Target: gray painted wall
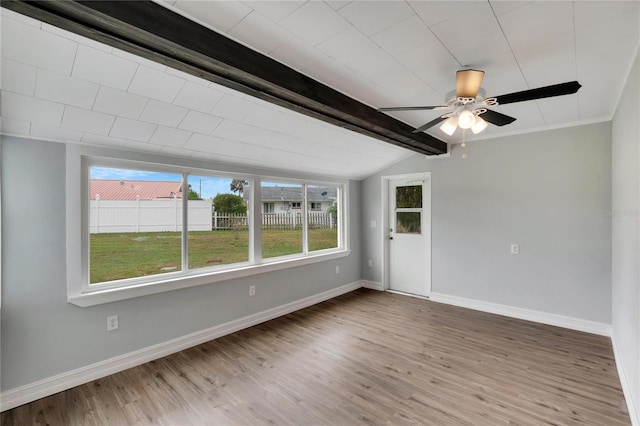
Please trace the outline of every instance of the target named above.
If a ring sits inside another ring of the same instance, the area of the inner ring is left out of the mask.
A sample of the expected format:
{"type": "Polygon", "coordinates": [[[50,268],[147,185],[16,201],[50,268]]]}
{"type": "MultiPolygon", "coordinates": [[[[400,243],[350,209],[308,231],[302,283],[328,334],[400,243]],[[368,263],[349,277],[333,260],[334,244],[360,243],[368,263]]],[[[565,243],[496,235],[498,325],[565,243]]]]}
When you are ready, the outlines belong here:
{"type": "Polygon", "coordinates": [[[617,108],[612,127],[612,167],[613,173],[612,214],[612,245],[613,251],[612,264],[613,300],[613,337],[618,353],[617,361],[622,368],[632,394],[636,415],[640,417],[640,102],[637,97],[640,92],[640,55],[636,55],[636,60],[617,108]]]}
{"type": "Polygon", "coordinates": [[[466,149],[467,159],[462,159],[462,147],[455,145],[450,158],[428,159],[418,154],[362,182],[362,239],[363,279],[382,282],[382,243],[381,176],[424,171],[432,171],[432,291],[439,293],[611,324],[611,219],[606,213],[611,203],[611,157],[610,124],[597,124],[468,143],[466,149]],[[510,243],[520,243],[520,255],[510,255],[510,243]],[[378,225],[374,230],[368,225],[374,219],[378,225]],[[367,265],[368,258],[373,260],[373,268],[367,265]]]}
{"type": "Polygon", "coordinates": [[[195,287],[87,308],[80,308],[66,302],[65,239],[65,145],[7,137],[2,140],[2,242],[1,387],[4,391],[217,325],[328,290],[360,279],[360,231],[357,225],[360,217],[360,182],[349,182],[352,254],[345,258],[229,281],[195,287]],[[106,316],[119,314],[120,329],[109,334],[106,330],[106,316]],[[249,285],[256,285],[256,296],[248,298],[249,285]],[[25,202],[35,198],[38,208],[32,208],[33,202],[25,202]],[[335,265],[340,265],[340,275],[335,274],[335,265]]]}

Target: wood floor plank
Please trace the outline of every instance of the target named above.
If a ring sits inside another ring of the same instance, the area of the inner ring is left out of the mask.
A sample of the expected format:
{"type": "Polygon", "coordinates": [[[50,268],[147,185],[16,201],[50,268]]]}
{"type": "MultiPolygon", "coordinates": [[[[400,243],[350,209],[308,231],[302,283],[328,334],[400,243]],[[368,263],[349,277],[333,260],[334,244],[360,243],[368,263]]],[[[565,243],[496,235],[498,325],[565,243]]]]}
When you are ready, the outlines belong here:
{"type": "Polygon", "coordinates": [[[1,426],[37,424],[66,425],[327,425],[486,425],[507,424],[530,425],[630,425],[609,338],[489,314],[390,293],[361,289],[294,313],[2,413],[1,426]]]}

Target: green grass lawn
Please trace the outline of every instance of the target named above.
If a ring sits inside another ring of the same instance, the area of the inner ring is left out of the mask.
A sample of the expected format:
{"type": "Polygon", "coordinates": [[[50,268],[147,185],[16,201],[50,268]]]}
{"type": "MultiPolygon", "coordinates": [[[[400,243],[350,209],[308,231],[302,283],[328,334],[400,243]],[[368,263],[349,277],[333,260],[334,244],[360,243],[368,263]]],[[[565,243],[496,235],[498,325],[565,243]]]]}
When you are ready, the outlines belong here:
{"type": "MultiPolygon", "coordinates": [[[[181,232],[153,232],[151,233],[124,233],[90,234],[90,283],[94,283],[136,277],[173,272],[181,270],[181,232]]],[[[198,231],[189,233],[189,269],[244,262],[248,260],[248,231],[198,231]]],[[[263,259],[293,254],[302,253],[302,230],[264,230],[262,235],[263,245],[263,259]]],[[[311,251],[337,247],[337,229],[310,229],[309,234],[309,247],[311,251]]]]}

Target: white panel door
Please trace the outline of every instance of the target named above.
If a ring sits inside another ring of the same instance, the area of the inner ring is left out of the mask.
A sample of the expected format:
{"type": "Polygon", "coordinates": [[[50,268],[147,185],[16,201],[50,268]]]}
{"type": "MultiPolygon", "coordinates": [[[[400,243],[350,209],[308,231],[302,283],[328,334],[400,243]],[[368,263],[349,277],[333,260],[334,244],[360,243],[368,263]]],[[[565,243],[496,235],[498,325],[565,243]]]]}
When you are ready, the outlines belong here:
{"type": "Polygon", "coordinates": [[[416,295],[426,296],[430,293],[431,281],[431,243],[430,238],[431,234],[430,201],[430,187],[429,174],[423,177],[408,179],[389,179],[389,221],[388,237],[389,245],[389,289],[416,295]]]}

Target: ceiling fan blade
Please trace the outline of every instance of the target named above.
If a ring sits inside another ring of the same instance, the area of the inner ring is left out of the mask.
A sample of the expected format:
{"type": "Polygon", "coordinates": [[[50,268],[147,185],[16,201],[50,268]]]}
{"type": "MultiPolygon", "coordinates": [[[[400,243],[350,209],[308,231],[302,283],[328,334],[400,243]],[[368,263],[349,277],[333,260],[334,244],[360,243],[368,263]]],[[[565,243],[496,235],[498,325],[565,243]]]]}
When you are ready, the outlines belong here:
{"type": "Polygon", "coordinates": [[[476,97],[480,88],[484,75],[484,71],[480,71],[471,69],[466,70],[460,70],[456,72],[456,97],[472,98],[476,97]]]}
{"type": "Polygon", "coordinates": [[[496,99],[499,105],[545,98],[571,94],[576,93],[582,86],[577,81],[573,81],[528,90],[497,96],[496,99]]]}
{"type": "Polygon", "coordinates": [[[379,112],[398,111],[402,111],[425,110],[431,110],[441,108],[447,108],[446,104],[445,106],[421,106],[399,107],[388,107],[378,108],[377,111],[379,112]]]}
{"type": "Polygon", "coordinates": [[[515,122],[516,118],[508,116],[504,114],[492,110],[486,109],[488,110],[479,116],[488,122],[498,126],[503,126],[515,122]]]}
{"type": "Polygon", "coordinates": [[[446,118],[441,116],[419,127],[412,131],[412,133],[419,133],[445,120],[446,120],[446,118]]]}

